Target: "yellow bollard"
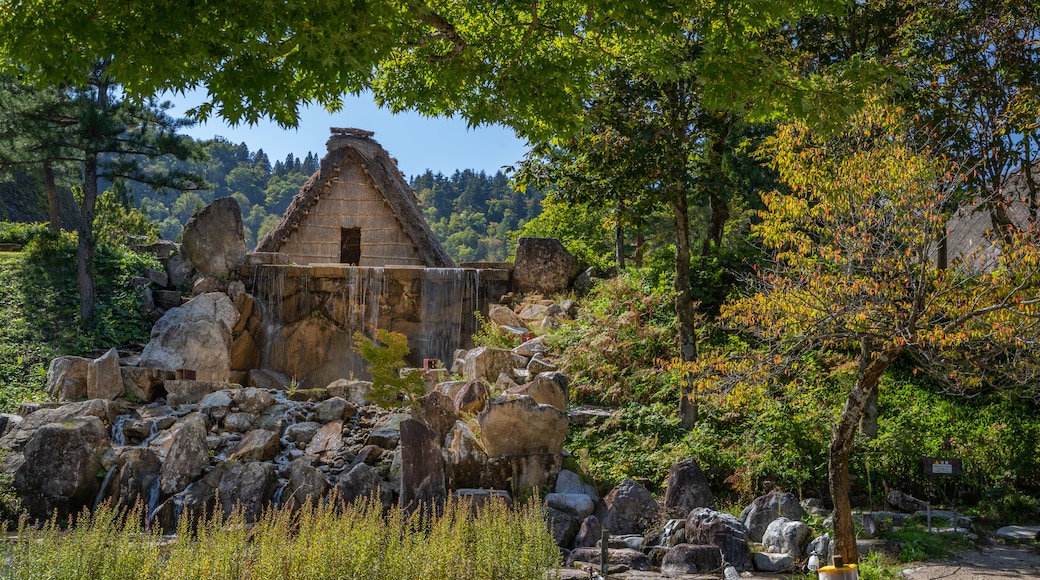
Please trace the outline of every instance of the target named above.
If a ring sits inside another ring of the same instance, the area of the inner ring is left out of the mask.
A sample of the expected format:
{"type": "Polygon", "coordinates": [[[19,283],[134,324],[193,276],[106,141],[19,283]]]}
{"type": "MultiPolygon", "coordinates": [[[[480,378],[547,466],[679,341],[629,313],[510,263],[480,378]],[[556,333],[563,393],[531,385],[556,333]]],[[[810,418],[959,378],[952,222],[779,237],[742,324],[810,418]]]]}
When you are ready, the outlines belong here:
{"type": "Polygon", "coordinates": [[[841,556],[835,555],[833,558],[832,565],[819,568],[818,572],[819,576],[819,580],[858,580],[858,568],[856,564],[844,565],[843,560],[841,556]]]}

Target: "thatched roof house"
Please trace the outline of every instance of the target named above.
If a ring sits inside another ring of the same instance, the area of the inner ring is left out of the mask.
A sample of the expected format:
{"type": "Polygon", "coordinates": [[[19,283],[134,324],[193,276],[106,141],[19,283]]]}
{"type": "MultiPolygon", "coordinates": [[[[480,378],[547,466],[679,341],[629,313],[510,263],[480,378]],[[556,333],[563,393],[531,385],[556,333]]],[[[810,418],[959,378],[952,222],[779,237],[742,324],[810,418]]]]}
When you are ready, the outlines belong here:
{"type": "Polygon", "coordinates": [[[409,265],[431,267],[455,267],[453,262],[429,228],[421,212],[415,195],[386,151],[371,137],[374,133],[355,129],[334,129],[327,145],[328,152],[317,171],[294,198],[282,219],[257,245],[256,251],[281,253],[297,264],[338,263],[366,266],[409,265]]]}

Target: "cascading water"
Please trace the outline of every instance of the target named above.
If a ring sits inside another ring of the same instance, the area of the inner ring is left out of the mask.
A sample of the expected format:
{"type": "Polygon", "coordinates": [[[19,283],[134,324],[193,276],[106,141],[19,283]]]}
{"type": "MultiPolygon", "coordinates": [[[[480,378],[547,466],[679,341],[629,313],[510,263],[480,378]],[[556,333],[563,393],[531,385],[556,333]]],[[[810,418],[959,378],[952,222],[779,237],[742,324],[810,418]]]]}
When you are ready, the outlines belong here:
{"type": "Polygon", "coordinates": [[[437,359],[446,366],[450,366],[455,350],[461,347],[465,341],[464,329],[468,326],[472,328],[474,313],[479,307],[477,296],[479,275],[476,270],[453,268],[426,268],[423,273],[421,313],[421,330],[418,339],[419,354],[422,359],[437,359]]]}

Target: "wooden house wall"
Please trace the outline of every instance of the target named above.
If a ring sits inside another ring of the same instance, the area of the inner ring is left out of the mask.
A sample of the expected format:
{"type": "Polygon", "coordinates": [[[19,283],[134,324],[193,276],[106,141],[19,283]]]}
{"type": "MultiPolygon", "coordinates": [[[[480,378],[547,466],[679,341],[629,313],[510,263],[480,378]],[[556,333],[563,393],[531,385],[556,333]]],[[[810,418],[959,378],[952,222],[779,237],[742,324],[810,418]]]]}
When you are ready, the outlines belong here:
{"type": "Polygon", "coordinates": [[[298,221],[298,226],[280,250],[296,263],[338,263],[340,259],[340,244],[341,228],[361,228],[361,253],[360,266],[409,265],[423,266],[423,262],[417,250],[388,205],[383,196],[360,166],[345,167],[307,214],[298,221]]]}

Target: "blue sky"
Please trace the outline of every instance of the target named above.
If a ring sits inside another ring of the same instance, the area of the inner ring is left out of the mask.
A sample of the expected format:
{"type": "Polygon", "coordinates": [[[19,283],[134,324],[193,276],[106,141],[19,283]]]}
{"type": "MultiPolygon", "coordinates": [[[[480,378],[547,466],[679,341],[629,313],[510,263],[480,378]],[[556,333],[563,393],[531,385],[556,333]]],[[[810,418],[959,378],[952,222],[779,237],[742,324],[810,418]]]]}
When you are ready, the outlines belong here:
{"type": "MultiPolygon", "coordinates": [[[[472,169],[493,174],[503,166],[516,164],[527,151],[526,143],[516,137],[510,129],[499,126],[490,126],[468,129],[464,120],[457,118],[430,118],[411,113],[395,115],[376,106],[368,94],[346,97],[343,110],[332,115],[316,105],[302,110],[299,128],[286,130],[269,121],[254,126],[242,125],[233,128],[217,118],[183,131],[198,140],[221,136],[236,144],[244,142],[252,152],[263,149],[273,163],[292,153],[301,158],[311,150],[323,157],[330,127],[354,127],[376,132],[374,138],[398,160],[399,168],[408,178],[428,169],[449,175],[457,169],[472,169]]],[[[174,105],[170,115],[183,116],[184,111],[201,102],[201,96],[190,93],[183,97],[166,96],[174,105]]]]}

